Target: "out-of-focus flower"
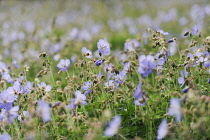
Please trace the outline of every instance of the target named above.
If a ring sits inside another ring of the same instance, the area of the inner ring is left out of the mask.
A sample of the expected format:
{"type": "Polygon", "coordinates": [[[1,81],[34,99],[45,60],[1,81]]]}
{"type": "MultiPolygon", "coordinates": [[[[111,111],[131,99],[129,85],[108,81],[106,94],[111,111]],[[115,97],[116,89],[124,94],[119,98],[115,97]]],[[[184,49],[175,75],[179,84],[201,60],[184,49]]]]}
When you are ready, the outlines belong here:
{"type": "Polygon", "coordinates": [[[28,122],[30,118],[30,113],[27,111],[23,111],[22,114],[21,113],[18,117],[18,120],[22,122],[28,122]]]}
{"type": "Polygon", "coordinates": [[[124,43],[124,51],[127,52],[135,52],[135,48],[140,47],[140,43],[135,39],[131,39],[133,40],[130,40],[124,43]]]}
{"type": "Polygon", "coordinates": [[[146,102],[148,99],[149,98],[145,96],[144,91],[143,93],[141,86],[142,88],[142,84],[140,81],[134,93],[134,100],[135,98],[134,104],[137,106],[145,106],[146,102]]]}
{"type": "Polygon", "coordinates": [[[87,58],[92,58],[92,52],[85,47],[83,47],[81,51],[83,55],[87,58]]]}
{"type": "Polygon", "coordinates": [[[10,74],[7,73],[2,75],[2,79],[8,82],[9,83],[13,83],[15,81],[11,78],[10,74]]]}
{"type": "Polygon", "coordinates": [[[118,115],[114,117],[109,123],[105,131],[104,130],[104,135],[108,137],[111,137],[115,135],[118,131],[119,127],[121,123],[121,117],[118,115]]]}
{"type": "Polygon", "coordinates": [[[107,72],[111,74],[114,66],[112,63],[108,63],[110,64],[106,64],[104,67],[104,72],[107,72]]]}
{"type": "Polygon", "coordinates": [[[166,51],[160,50],[160,52],[156,54],[156,59],[158,60],[157,64],[158,62],[158,65],[165,65],[163,64],[167,61],[169,54],[170,56],[170,51],[166,51]]]}
{"type": "Polygon", "coordinates": [[[124,82],[124,80],[126,77],[126,72],[125,71],[121,71],[120,73],[114,76],[114,80],[116,84],[120,84],[124,82]]]}
{"type": "Polygon", "coordinates": [[[123,71],[128,72],[128,71],[130,67],[130,62],[126,62],[128,63],[124,63],[124,66],[123,71]]]}
{"type": "Polygon", "coordinates": [[[19,106],[15,106],[13,107],[7,112],[8,114],[7,113],[7,118],[9,123],[12,123],[12,120],[18,117],[19,106]]]}
{"type": "Polygon", "coordinates": [[[86,83],[82,86],[82,90],[85,91],[84,94],[85,95],[90,94],[88,93],[92,92],[92,82],[86,81],[88,82],[84,82],[86,83]]]}
{"type": "Polygon", "coordinates": [[[36,85],[38,86],[40,90],[47,92],[48,92],[53,88],[49,85],[45,85],[47,84],[44,82],[42,82],[39,84],[36,85]]]}
{"type": "Polygon", "coordinates": [[[0,63],[0,73],[1,75],[9,73],[10,70],[8,69],[5,63],[1,62],[0,63]]]}
{"type": "Polygon", "coordinates": [[[67,71],[67,70],[70,66],[70,60],[69,59],[63,60],[65,59],[61,59],[59,63],[58,62],[57,67],[62,71],[67,71]]]}
{"type": "Polygon", "coordinates": [[[101,54],[106,56],[110,54],[110,46],[108,42],[103,39],[100,39],[97,44],[98,49],[101,54]]]}
{"type": "Polygon", "coordinates": [[[75,109],[77,105],[82,104],[83,105],[87,105],[87,102],[84,100],[86,100],[86,96],[83,94],[78,90],[75,92],[75,97],[73,100],[72,98],[69,105],[67,105],[67,108],[71,109],[75,109]]]}
{"type": "Polygon", "coordinates": [[[159,29],[156,31],[160,33],[163,35],[168,35],[168,32],[163,31],[165,30],[159,29]]]}
{"type": "Polygon", "coordinates": [[[210,79],[209,77],[208,82],[210,85],[210,79]]]}
{"type": "Polygon", "coordinates": [[[37,111],[37,115],[41,117],[43,121],[43,122],[47,122],[51,120],[51,118],[50,107],[48,103],[42,100],[39,100],[38,102],[37,111]]]}
{"type": "Polygon", "coordinates": [[[188,74],[188,72],[186,70],[187,65],[185,66],[183,71],[180,71],[180,75],[182,76],[178,78],[178,83],[181,84],[181,88],[183,86],[185,82],[185,78],[188,74]]]}
{"type": "Polygon", "coordinates": [[[109,88],[113,89],[112,90],[117,88],[118,87],[118,83],[117,85],[114,80],[109,80],[109,81],[105,83],[105,87],[109,88]]]}
{"type": "Polygon", "coordinates": [[[8,134],[4,134],[0,135],[0,140],[11,140],[11,136],[8,134]]]}
{"type": "Polygon", "coordinates": [[[162,139],[167,135],[168,131],[168,125],[166,119],[163,119],[161,123],[158,128],[157,135],[157,140],[161,140],[162,139]]]}
{"type": "Polygon", "coordinates": [[[23,88],[23,92],[26,94],[32,93],[31,92],[33,89],[33,83],[29,81],[28,80],[26,84],[23,88]]]}
{"type": "Polygon", "coordinates": [[[192,28],[192,35],[196,35],[198,33],[198,29],[197,25],[194,25],[192,28]]]}
{"type": "Polygon", "coordinates": [[[144,76],[145,77],[147,77],[152,71],[156,66],[156,64],[154,60],[154,57],[150,55],[147,56],[143,55],[141,56],[140,56],[139,60],[140,62],[138,70],[138,72],[144,76]]]}
{"type": "Polygon", "coordinates": [[[176,116],[176,121],[179,122],[181,121],[182,117],[181,107],[181,103],[179,99],[177,98],[172,98],[170,101],[170,106],[168,110],[169,117],[170,116],[176,116]]]}
{"type": "Polygon", "coordinates": [[[20,68],[20,67],[15,59],[12,59],[12,63],[15,67],[16,68],[20,68]]]}
{"type": "Polygon", "coordinates": [[[95,62],[96,66],[100,66],[103,62],[104,61],[100,59],[95,62]]]}
{"type": "Polygon", "coordinates": [[[0,108],[6,108],[6,110],[9,110],[12,106],[13,103],[15,99],[15,96],[9,93],[5,90],[3,90],[0,94],[0,108]]]}

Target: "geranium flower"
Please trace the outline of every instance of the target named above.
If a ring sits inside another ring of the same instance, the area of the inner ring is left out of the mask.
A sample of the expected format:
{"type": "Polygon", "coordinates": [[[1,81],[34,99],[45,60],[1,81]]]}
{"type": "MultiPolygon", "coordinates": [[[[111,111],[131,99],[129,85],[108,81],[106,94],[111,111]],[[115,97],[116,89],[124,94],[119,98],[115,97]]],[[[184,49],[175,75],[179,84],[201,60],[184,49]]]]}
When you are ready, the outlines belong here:
{"type": "Polygon", "coordinates": [[[103,39],[100,39],[97,44],[97,47],[99,51],[102,55],[106,55],[106,56],[110,54],[110,46],[108,42],[103,39]]]}
{"type": "Polygon", "coordinates": [[[58,62],[57,67],[62,71],[67,71],[67,70],[70,66],[70,60],[69,59],[63,60],[65,59],[61,59],[59,63],[58,62]]]}

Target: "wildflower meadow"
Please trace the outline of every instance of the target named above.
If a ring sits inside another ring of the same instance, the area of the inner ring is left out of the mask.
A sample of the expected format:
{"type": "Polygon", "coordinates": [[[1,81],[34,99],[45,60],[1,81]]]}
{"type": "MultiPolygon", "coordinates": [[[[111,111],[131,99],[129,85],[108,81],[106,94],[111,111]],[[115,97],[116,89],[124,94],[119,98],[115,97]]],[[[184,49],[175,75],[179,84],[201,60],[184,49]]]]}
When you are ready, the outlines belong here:
{"type": "Polygon", "coordinates": [[[133,0],[129,1],[121,0],[95,0],[91,1],[57,0],[26,0],[22,1],[14,0],[0,1],[0,136],[0,140],[156,140],[210,140],[210,2],[206,0],[185,1],[177,0],[133,0]]]}

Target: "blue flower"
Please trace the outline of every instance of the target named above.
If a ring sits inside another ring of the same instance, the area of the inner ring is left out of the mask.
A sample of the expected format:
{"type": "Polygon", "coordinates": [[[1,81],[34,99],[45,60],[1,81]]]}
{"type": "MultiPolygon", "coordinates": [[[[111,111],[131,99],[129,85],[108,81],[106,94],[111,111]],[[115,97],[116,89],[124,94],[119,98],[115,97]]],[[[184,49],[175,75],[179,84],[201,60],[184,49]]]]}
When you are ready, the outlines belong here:
{"type": "Polygon", "coordinates": [[[168,35],[168,32],[163,31],[165,30],[157,29],[157,32],[161,33],[163,35],[168,35]]]}
{"type": "Polygon", "coordinates": [[[163,119],[161,123],[158,128],[157,135],[157,140],[160,140],[164,138],[168,133],[168,125],[166,119],[163,119]]]}
{"type": "Polygon", "coordinates": [[[149,98],[144,95],[146,94],[142,94],[145,92],[143,92],[141,86],[142,88],[142,84],[140,81],[134,93],[134,100],[135,98],[134,104],[137,106],[145,106],[146,102],[148,99],[149,98]]]}
{"type": "Polygon", "coordinates": [[[92,52],[85,47],[83,47],[81,51],[83,55],[87,58],[92,58],[92,52]]]}
{"type": "Polygon", "coordinates": [[[4,134],[0,135],[0,140],[11,140],[11,136],[8,134],[4,134]]]}
{"type": "Polygon", "coordinates": [[[39,100],[38,102],[37,111],[37,115],[41,117],[43,121],[43,122],[47,122],[51,120],[51,118],[50,107],[48,103],[42,100],[39,100]]]}
{"type": "Polygon", "coordinates": [[[135,52],[135,49],[136,47],[140,47],[140,43],[135,39],[131,39],[133,40],[130,40],[124,43],[124,51],[127,52],[135,52]]]}
{"type": "Polygon", "coordinates": [[[40,90],[47,92],[48,92],[53,88],[49,85],[45,85],[47,84],[44,82],[42,82],[39,84],[36,85],[38,86],[40,90]]]}
{"type": "Polygon", "coordinates": [[[97,47],[99,51],[102,55],[106,55],[106,56],[110,54],[110,46],[108,42],[103,39],[100,39],[97,44],[97,47]]]}
{"type": "Polygon", "coordinates": [[[181,121],[182,117],[181,107],[181,103],[179,99],[177,98],[172,98],[170,101],[170,106],[168,110],[169,117],[170,116],[176,116],[176,121],[179,122],[181,121]]]}
{"type": "Polygon", "coordinates": [[[121,71],[120,73],[114,76],[114,80],[116,84],[120,84],[124,82],[124,80],[126,77],[126,72],[125,71],[121,71]]]}
{"type": "Polygon", "coordinates": [[[13,106],[15,107],[11,107],[9,110],[3,109],[1,109],[0,118],[1,122],[3,120],[6,120],[10,123],[12,123],[13,119],[17,118],[18,116],[18,114],[19,106],[13,106]]]}
{"type": "Polygon", "coordinates": [[[138,70],[138,72],[144,76],[145,77],[147,77],[151,72],[152,74],[152,70],[156,67],[156,62],[155,64],[154,57],[150,55],[147,56],[143,55],[141,56],[140,56],[139,60],[140,62],[138,70]]]}
{"type": "Polygon", "coordinates": [[[65,59],[61,59],[59,63],[58,62],[57,67],[62,71],[67,71],[67,70],[70,66],[70,60],[69,59],[63,60],[65,59]]]}
{"type": "Polygon", "coordinates": [[[26,94],[32,93],[31,92],[33,89],[33,83],[29,81],[28,80],[26,84],[23,88],[23,92],[26,94]]]}
{"type": "Polygon", "coordinates": [[[108,137],[111,137],[115,135],[118,131],[119,127],[121,123],[121,117],[118,115],[114,117],[109,123],[105,131],[104,130],[104,135],[108,137]]]}
{"type": "Polygon", "coordinates": [[[100,66],[103,62],[104,61],[100,59],[95,62],[96,66],[100,66]]]}
{"type": "Polygon", "coordinates": [[[156,59],[158,60],[157,64],[158,62],[158,65],[165,65],[163,64],[167,61],[169,54],[170,56],[170,51],[166,51],[160,50],[160,52],[156,54],[156,59]]]}
{"type": "Polygon", "coordinates": [[[185,78],[188,74],[188,72],[186,70],[187,65],[185,66],[183,71],[180,71],[180,75],[182,76],[178,78],[178,83],[181,84],[181,88],[183,86],[185,82],[185,78]]]}
{"type": "Polygon", "coordinates": [[[2,79],[8,82],[9,83],[13,83],[15,81],[11,78],[10,74],[7,73],[2,75],[2,79]]]}
{"type": "Polygon", "coordinates": [[[88,81],[84,83],[86,84],[82,86],[82,89],[84,92],[85,90],[84,95],[90,94],[88,93],[92,92],[92,88],[91,90],[92,86],[92,82],[91,82],[88,81]]]}
{"type": "Polygon", "coordinates": [[[210,79],[209,77],[208,82],[210,85],[210,79]]]}
{"type": "Polygon", "coordinates": [[[67,105],[67,108],[71,109],[75,109],[77,105],[81,104],[82,105],[87,105],[87,102],[84,100],[86,100],[86,96],[83,94],[78,90],[75,92],[75,97],[73,100],[72,98],[69,105],[67,105]]]}
{"type": "Polygon", "coordinates": [[[6,108],[8,110],[11,108],[13,103],[15,99],[15,96],[9,93],[5,90],[3,90],[0,94],[0,108],[6,108]]]}
{"type": "Polygon", "coordinates": [[[192,35],[196,35],[198,33],[198,29],[197,25],[194,25],[192,28],[192,35]]]}

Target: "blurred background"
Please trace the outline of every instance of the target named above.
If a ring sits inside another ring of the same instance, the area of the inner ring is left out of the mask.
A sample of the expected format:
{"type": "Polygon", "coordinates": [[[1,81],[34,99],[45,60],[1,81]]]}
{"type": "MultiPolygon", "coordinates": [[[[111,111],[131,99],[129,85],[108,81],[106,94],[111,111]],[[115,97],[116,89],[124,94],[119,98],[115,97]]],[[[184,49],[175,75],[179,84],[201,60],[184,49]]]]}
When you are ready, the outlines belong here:
{"type": "Polygon", "coordinates": [[[78,57],[76,56],[80,54],[81,47],[86,47],[93,51],[97,49],[96,44],[99,39],[106,38],[111,45],[112,50],[118,49],[122,50],[126,39],[131,38],[138,39],[142,45],[148,36],[145,32],[147,28],[151,28],[155,30],[162,29],[170,34],[165,38],[169,38],[175,37],[181,40],[184,33],[192,28],[192,26],[197,25],[199,31],[202,35],[207,36],[210,30],[209,26],[210,20],[210,2],[207,0],[187,0],[183,1],[179,0],[154,0],[131,0],[133,1],[117,0],[113,1],[109,0],[87,1],[77,0],[44,0],[34,1],[26,0],[22,1],[14,0],[8,1],[2,0],[0,3],[0,42],[1,46],[0,55],[0,60],[2,60],[9,57],[9,62],[13,59],[20,63],[28,63],[32,61],[37,61],[40,52],[46,51],[55,61],[57,61],[62,58],[78,57]]]}

